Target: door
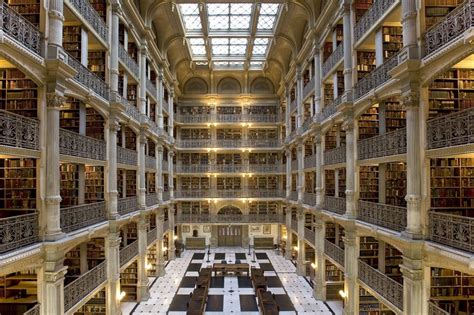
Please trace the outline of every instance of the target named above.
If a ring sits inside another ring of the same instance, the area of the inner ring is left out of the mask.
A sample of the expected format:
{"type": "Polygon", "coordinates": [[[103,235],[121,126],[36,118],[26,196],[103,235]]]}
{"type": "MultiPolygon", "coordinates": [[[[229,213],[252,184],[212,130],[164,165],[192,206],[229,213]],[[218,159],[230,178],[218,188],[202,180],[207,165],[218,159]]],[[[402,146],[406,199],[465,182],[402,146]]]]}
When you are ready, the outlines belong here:
{"type": "Polygon", "coordinates": [[[229,225],[222,226],[218,226],[218,246],[242,246],[242,226],[236,225],[235,226],[229,225]]]}

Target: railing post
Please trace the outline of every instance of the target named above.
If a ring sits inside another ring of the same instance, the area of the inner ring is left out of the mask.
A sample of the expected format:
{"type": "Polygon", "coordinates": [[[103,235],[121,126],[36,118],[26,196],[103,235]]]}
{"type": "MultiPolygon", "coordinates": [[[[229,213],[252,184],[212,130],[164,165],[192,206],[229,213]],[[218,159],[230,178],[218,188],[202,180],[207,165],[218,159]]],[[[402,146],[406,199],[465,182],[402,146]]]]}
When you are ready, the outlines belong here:
{"type": "Polygon", "coordinates": [[[120,268],[119,249],[120,243],[119,228],[117,222],[114,220],[109,222],[109,233],[105,239],[106,270],[107,274],[106,297],[106,309],[108,315],[119,314],[121,313],[119,296],[120,296],[120,268]]]}
{"type": "Polygon", "coordinates": [[[148,283],[148,277],[146,268],[147,262],[147,227],[148,227],[146,215],[141,212],[137,227],[138,231],[138,272],[137,279],[138,277],[137,286],[137,301],[144,301],[149,299],[150,295],[148,283]]]}
{"type": "Polygon", "coordinates": [[[356,234],[356,230],[355,226],[346,227],[346,234],[343,238],[344,244],[344,262],[345,266],[344,279],[344,289],[346,297],[344,303],[344,315],[359,315],[359,286],[357,281],[358,277],[358,264],[357,264],[359,253],[359,240],[356,234]]]}
{"type": "Polygon", "coordinates": [[[325,263],[324,251],[325,229],[325,223],[320,215],[316,215],[315,232],[315,269],[315,273],[313,291],[313,296],[318,300],[325,301],[326,299],[325,263]]]}
{"type": "Polygon", "coordinates": [[[41,314],[56,315],[64,315],[64,277],[67,271],[67,267],[64,264],[64,251],[60,250],[56,247],[47,247],[45,249],[45,258],[42,264],[41,272],[39,276],[43,281],[43,290],[39,290],[39,300],[41,307],[41,314]]]}

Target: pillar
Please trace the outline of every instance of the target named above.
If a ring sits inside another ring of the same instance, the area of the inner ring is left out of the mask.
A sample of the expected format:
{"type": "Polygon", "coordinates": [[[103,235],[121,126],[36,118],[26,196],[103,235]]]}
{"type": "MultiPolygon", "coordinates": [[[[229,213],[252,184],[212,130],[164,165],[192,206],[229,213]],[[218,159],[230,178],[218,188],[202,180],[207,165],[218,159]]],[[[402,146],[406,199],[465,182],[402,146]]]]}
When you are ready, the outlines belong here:
{"type": "Polygon", "coordinates": [[[157,170],[156,173],[157,181],[157,185],[158,201],[161,202],[163,201],[163,196],[162,198],[164,186],[163,185],[163,172],[162,168],[163,158],[163,148],[162,144],[158,143],[155,147],[156,155],[157,170]]]}
{"type": "Polygon", "coordinates": [[[402,13],[401,22],[402,23],[403,49],[405,56],[403,59],[419,59],[417,40],[417,17],[416,0],[401,0],[402,13]]]}
{"type": "Polygon", "coordinates": [[[410,314],[428,314],[429,287],[430,289],[429,279],[425,279],[425,275],[429,276],[429,273],[424,273],[422,242],[418,241],[413,241],[409,248],[403,252],[403,262],[400,267],[403,277],[403,314],[409,315],[410,314]]]}
{"type": "Polygon", "coordinates": [[[120,302],[119,298],[120,294],[120,266],[119,249],[121,240],[119,235],[120,235],[119,227],[117,221],[113,220],[109,222],[109,232],[105,239],[106,273],[107,271],[106,298],[106,314],[109,315],[121,314],[120,302]]]}
{"type": "Polygon", "coordinates": [[[314,270],[315,276],[314,280],[313,295],[315,299],[323,301],[326,300],[326,285],[324,248],[325,236],[325,223],[322,216],[316,216],[315,231],[315,253],[314,270]]]}
{"type": "Polygon", "coordinates": [[[174,177],[173,158],[175,154],[174,152],[170,150],[168,153],[168,185],[169,189],[170,199],[171,201],[174,197],[174,184],[173,179],[174,177]]]}
{"type": "Polygon", "coordinates": [[[303,142],[299,142],[297,146],[297,157],[298,171],[297,186],[298,198],[298,202],[303,202],[304,187],[305,183],[304,172],[304,159],[305,151],[304,153],[305,148],[303,142]]]}
{"type": "Polygon", "coordinates": [[[141,130],[138,139],[138,147],[139,145],[138,158],[139,162],[138,163],[138,204],[139,208],[144,209],[146,208],[146,198],[145,169],[145,147],[147,140],[144,130],[141,130]]]}
{"type": "Polygon", "coordinates": [[[316,209],[322,209],[324,200],[324,194],[323,179],[324,173],[322,169],[323,161],[323,153],[322,140],[321,131],[317,129],[315,138],[316,146],[316,168],[315,181],[316,185],[315,189],[316,195],[316,209]]]}
{"type": "Polygon", "coordinates": [[[111,26],[111,38],[110,61],[110,87],[112,92],[117,92],[118,90],[119,63],[118,58],[119,36],[119,17],[121,10],[120,3],[112,3],[111,26]]]}
{"type": "Polygon", "coordinates": [[[291,89],[289,85],[287,84],[285,87],[285,97],[286,101],[285,116],[285,121],[286,125],[285,126],[286,130],[285,134],[287,138],[290,135],[291,131],[291,118],[290,120],[291,114],[291,108],[290,110],[291,104],[291,89]]]}
{"type": "Polygon", "coordinates": [[[158,94],[157,109],[157,123],[159,128],[163,130],[163,99],[164,95],[163,86],[163,70],[161,67],[158,69],[158,73],[157,80],[158,80],[157,85],[158,94]]]}
{"type": "Polygon", "coordinates": [[[117,134],[120,128],[119,120],[115,118],[117,117],[112,112],[108,120],[108,127],[109,129],[107,146],[108,144],[108,159],[106,167],[107,180],[108,200],[108,213],[110,218],[118,216],[118,201],[117,178],[117,134]]]}
{"type": "Polygon", "coordinates": [[[175,244],[174,235],[175,237],[174,228],[175,222],[174,211],[174,207],[172,204],[168,209],[168,213],[169,227],[170,231],[169,232],[169,260],[174,260],[175,256],[175,244]]]}
{"type": "Polygon", "coordinates": [[[147,260],[147,230],[148,224],[146,216],[144,213],[141,213],[139,219],[137,226],[138,232],[138,261],[137,300],[139,301],[143,301],[147,300],[150,296],[148,284],[149,281],[146,268],[147,260]]]}
{"type": "Polygon", "coordinates": [[[302,70],[302,66],[298,64],[296,72],[296,103],[297,111],[296,126],[296,130],[302,126],[303,122],[303,106],[302,102],[303,94],[303,83],[302,70]]]}
{"type": "Polygon", "coordinates": [[[39,291],[39,297],[41,310],[40,314],[56,315],[60,315],[64,314],[64,306],[65,302],[64,289],[64,277],[67,271],[67,267],[64,264],[64,251],[60,250],[55,246],[51,247],[48,246],[45,248],[44,259],[39,277],[42,281],[42,290],[39,291]]]}
{"type": "Polygon", "coordinates": [[[298,209],[297,217],[298,229],[298,242],[297,265],[297,274],[300,276],[305,276],[306,274],[305,259],[305,243],[304,239],[305,217],[305,213],[303,208],[299,208],[301,209],[298,209]]]}
{"type": "Polygon", "coordinates": [[[163,232],[164,215],[161,209],[160,210],[160,214],[159,212],[156,216],[157,237],[156,248],[156,276],[159,277],[164,276],[166,272],[165,271],[164,257],[163,248],[163,236],[164,230],[163,232]]]}
{"type": "Polygon", "coordinates": [[[291,223],[291,208],[287,206],[286,211],[286,215],[285,222],[286,220],[287,239],[285,251],[285,255],[287,259],[291,260],[292,256],[292,247],[291,249],[292,244],[292,240],[291,223]]]}
{"type": "Polygon", "coordinates": [[[356,194],[356,179],[355,175],[356,169],[356,146],[354,126],[355,123],[352,115],[348,115],[344,123],[343,122],[343,127],[346,133],[346,198],[346,211],[345,215],[347,218],[354,219],[356,218],[357,201],[356,194]]]}
{"type": "Polygon", "coordinates": [[[321,98],[321,57],[320,50],[317,44],[315,42],[314,49],[314,86],[315,94],[314,98],[315,106],[314,105],[315,111],[315,115],[319,114],[320,113],[322,109],[321,98]]]}
{"type": "Polygon", "coordinates": [[[286,162],[286,198],[290,198],[291,190],[291,151],[288,149],[287,148],[285,152],[286,162]]]}
{"type": "Polygon", "coordinates": [[[344,278],[344,290],[346,295],[344,303],[344,315],[359,315],[359,286],[357,281],[358,275],[359,240],[356,234],[356,226],[346,227],[346,234],[343,238],[344,244],[345,263],[344,278]]]}
{"type": "Polygon", "coordinates": [[[140,75],[138,102],[138,108],[140,113],[146,115],[146,83],[147,79],[146,74],[147,74],[146,69],[146,62],[147,46],[143,43],[140,49],[139,55],[139,59],[140,75]]]}
{"type": "Polygon", "coordinates": [[[343,72],[344,76],[344,90],[349,92],[352,88],[352,37],[351,35],[353,30],[351,23],[351,4],[349,0],[344,0],[341,6],[342,13],[343,17],[343,45],[344,55],[343,64],[344,68],[343,72]]]}
{"type": "Polygon", "coordinates": [[[175,98],[174,92],[174,88],[173,85],[170,89],[169,98],[168,105],[169,103],[168,110],[169,119],[168,132],[169,136],[173,137],[173,131],[174,125],[173,127],[174,121],[174,104],[173,106],[174,100],[174,96],[175,98]]]}

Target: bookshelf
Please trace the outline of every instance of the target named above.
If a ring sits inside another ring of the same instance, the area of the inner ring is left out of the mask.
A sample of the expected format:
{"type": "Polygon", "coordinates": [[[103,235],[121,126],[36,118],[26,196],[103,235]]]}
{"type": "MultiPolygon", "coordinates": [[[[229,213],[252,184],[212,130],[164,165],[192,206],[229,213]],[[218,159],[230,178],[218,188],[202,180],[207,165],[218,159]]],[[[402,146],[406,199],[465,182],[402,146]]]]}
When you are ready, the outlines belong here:
{"type": "Polygon", "coordinates": [[[106,60],[106,56],[105,51],[88,51],[88,66],[89,70],[104,80],[105,80],[106,60]]]}
{"type": "Polygon", "coordinates": [[[60,112],[60,128],[66,129],[74,132],[79,133],[80,125],[80,115],[79,111],[81,102],[76,99],[71,97],[67,97],[66,100],[61,107],[60,112]]]}
{"type": "Polygon", "coordinates": [[[121,248],[126,246],[132,243],[137,240],[138,236],[138,233],[137,226],[136,222],[131,222],[123,227],[120,231],[121,237],[121,248]]]}
{"type": "MultiPolygon", "coordinates": [[[[133,42],[129,42],[128,45],[128,53],[133,60],[135,60],[135,62],[138,62],[138,50],[137,45],[133,42]]],[[[130,41],[130,38],[129,39],[130,41]]]]}
{"type": "Polygon", "coordinates": [[[135,84],[127,84],[127,99],[131,105],[132,104],[135,107],[137,107],[138,93],[137,85],[135,84]]]}
{"type": "Polygon", "coordinates": [[[60,165],[61,182],[60,185],[61,207],[68,207],[78,205],[79,201],[79,165],[75,164],[68,164],[64,163],[60,165]]]}
{"type": "Polygon", "coordinates": [[[74,311],[74,315],[105,315],[106,313],[106,294],[105,289],[103,289],[96,294],[88,301],[75,312],[74,311]]]}
{"type": "Polygon", "coordinates": [[[324,137],[324,141],[325,151],[327,151],[336,148],[337,144],[337,126],[335,125],[333,125],[331,129],[326,133],[324,137]]]}
{"type": "Polygon", "coordinates": [[[262,214],[260,215],[269,214],[276,214],[277,212],[277,208],[278,206],[276,202],[257,201],[259,202],[253,202],[249,204],[249,214],[262,214]]]}
{"type": "Polygon", "coordinates": [[[187,128],[185,129],[181,129],[181,139],[183,140],[187,140],[206,139],[210,139],[211,137],[210,130],[208,129],[201,129],[195,128],[191,129],[187,128]]]}
{"type": "Polygon", "coordinates": [[[400,128],[404,128],[406,125],[406,112],[404,109],[402,104],[396,99],[391,99],[387,100],[384,104],[385,108],[385,119],[386,133],[400,128]]]}
{"type": "Polygon", "coordinates": [[[240,154],[238,153],[228,153],[224,154],[217,154],[216,157],[216,164],[221,165],[241,165],[242,163],[242,159],[240,154]]]}
{"type": "Polygon", "coordinates": [[[334,97],[334,91],[333,84],[331,83],[328,83],[324,84],[324,106],[331,105],[329,104],[333,103],[334,97]]]}
{"type": "Polygon", "coordinates": [[[361,236],[360,239],[360,249],[359,258],[363,261],[370,265],[372,267],[376,269],[378,268],[378,258],[379,244],[377,240],[375,238],[366,236],[361,236]]]}
{"type": "Polygon", "coordinates": [[[354,2],[354,6],[355,12],[356,24],[360,19],[371,6],[373,2],[372,0],[359,0],[354,2]]]}
{"type": "Polygon", "coordinates": [[[125,270],[120,273],[120,286],[122,291],[126,293],[125,297],[122,300],[122,302],[137,302],[137,298],[138,270],[137,261],[132,262],[125,270]]]}
{"type": "Polygon", "coordinates": [[[125,170],[121,169],[117,169],[117,184],[118,198],[123,198],[124,196],[124,187],[123,182],[125,174],[125,170]]]}
{"type": "Polygon", "coordinates": [[[402,253],[394,247],[387,243],[385,245],[385,273],[387,276],[401,284],[403,284],[403,277],[399,266],[403,263],[402,253]]]}
{"type": "Polygon", "coordinates": [[[248,115],[277,115],[278,113],[278,108],[274,106],[251,106],[244,109],[247,111],[248,115]]]}
{"type": "Polygon", "coordinates": [[[325,263],[326,290],[326,300],[341,300],[342,298],[339,293],[340,290],[343,290],[344,286],[344,273],[337,267],[328,260],[326,260],[325,263]]]}
{"type": "Polygon", "coordinates": [[[104,166],[95,166],[85,165],[85,203],[92,203],[104,201],[104,166]]]}
{"type": "Polygon", "coordinates": [[[146,181],[147,193],[155,193],[156,191],[155,174],[156,173],[150,172],[146,172],[146,181]]]}
{"type": "Polygon", "coordinates": [[[325,42],[323,48],[323,62],[327,60],[332,53],[333,51],[333,43],[331,42],[325,42]]]}
{"type": "Polygon", "coordinates": [[[178,110],[180,114],[188,116],[189,115],[210,115],[212,110],[210,106],[180,106],[178,109],[178,110]]]}
{"type": "Polygon", "coordinates": [[[442,212],[447,212],[452,214],[472,217],[474,205],[474,159],[462,158],[446,158],[444,159],[431,159],[430,166],[431,200],[431,210],[442,212]]]}
{"type": "Polygon", "coordinates": [[[208,165],[209,163],[209,154],[205,153],[186,153],[182,152],[184,153],[179,153],[179,160],[182,165],[208,165]]]}
{"type": "Polygon", "coordinates": [[[11,68],[0,69],[0,109],[24,116],[29,117],[36,118],[38,117],[37,110],[37,85],[32,80],[28,79],[24,73],[17,69],[11,68]]]}
{"type": "MultiPolygon", "coordinates": [[[[279,188],[278,187],[278,181],[277,176],[253,176],[248,179],[248,189],[254,190],[261,189],[270,189],[270,190],[279,188]]],[[[233,187],[239,187],[234,189],[240,189],[240,183],[238,180],[236,183],[233,187]]]]}
{"type": "Polygon", "coordinates": [[[338,71],[336,72],[337,78],[337,86],[338,96],[342,95],[344,92],[344,76],[343,71],[338,71]]]}
{"type": "Polygon", "coordinates": [[[328,196],[335,196],[335,171],[333,170],[325,170],[325,184],[324,182],[325,188],[325,195],[328,196]]]}
{"type": "Polygon", "coordinates": [[[118,92],[120,96],[124,96],[124,72],[123,70],[119,70],[118,81],[118,92]]]}
{"type": "Polygon", "coordinates": [[[376,202],[376,204],[379,200],[378,185],[379,185],[378,180],[378,166],[360,166],[359,176],[360,180],[359,185],[360,183],[360,199],[365,201],[376,202]]]}
{"type": "Polygon", "coordinates": [[[463,2],[462,0],[426,0],[425,3],[425,28],[428,29],[442,20],[444,16],[445,16],[463,2]]]}
{"type": "Polygon", "coordinates": [[[325,239],[335,244],[336,244],[336,227],[335,223],[329,222],[327,222],[325,228],[325,239]]]}
{"type": "Polygon", "coordinates": [[[390,58],[394,55],[400,50],[401,50],[403,46],[402,27],[400,26],[385,26],[382,28],[383,36],[383,51],[384,61],[390,58]]]}
{"type": "Polygon", "coordinates": [[[242,107],[240,106],[217,106],[216,109],[216,113],[219,114],[240,115],[241,113],[242,115],[242,107]]]}
{"type": "Polygon", "coordinates": [[[363,139],[370,138],[379,134],[379,109],[378,105],[374,105],[368,109],[364,114],[362,114],[358,120],[359,134],[359,139],[363,139]]]}
{"type": "Polygon", "coordinates": [[[369,73],[373,71],[376,67],[376,59],[375,52],[373,51],[357,51],[357,72],[358,80],[359,80],[369,73]]]}
{"type": "Polygon", "coordinates": [[[305,192],[310,193],[314,193],[315,185],[315,172],[305,172],[305,177],[304,175],[305,181],[305,192]]]}
{"type": "MultiPolygon", "coordinates": [[[[210,179],[207,177],[187,176],[181,178],[181,190],[205,190],[210,189],[210,179]]],[[[167,185],[167,181],[163,184],[167,185]]]]}
{"type": "Polygon", "coordinates": [[[1,276],[0,277],[0,312],[3,314],[22,314],[39,302],[37,289],[38,286],[36,273],[34,269],[30,269],[1,276]]]}
{"type": "Polygon", "coordinates": [[[155,243],[147,249],[147,265],[151,266],[147,269],[147,276],[150,277],[155,277],[157,276],[156,272],[157,270],[156,266],[157,258],[157,253],[156,246],[160,246],[159,245],[158,243],[155,243]]]}
{"type": "Polygon", "coordinates": [[[86,135],[93,138],[100,140],[104,140],[104,128],[105,122],[103,118],[94,108],[87,104],[86,109],[86,135]]]}
{"type": "Polygon", "coordinates": [[[105,246],[104,239],[102,238],[95,238],[90,240],[87,244],[87,256],[88,266],[89,270],[95,267],[99,264],[105,260],[105,246]]]}
{"type": "Polygon", "coordinates": [[[345,198],[346,182],[346,170],[345,168],[341,168],[337,170],[338,172],[338,197],[345,198]]]}
{"type": "Polygon", "coordinates": [[[124,133],[125,139],[125,148],[136,151],[137,149],[137,137],[135,133],[129,127],[125,127],[123,128],[125,135],[124,133]]]}
{"type": "Polygon", "coordinates": [[[218,177],[217,180],[217,190],[238,190],[242,189],[242,178],[240,177],[218,177]]]}
{"type": "Polygon", "coordinates": [[[124,170],[124,173],[126,177],[126,197],[129,197],[136,196],[137,192],[136,172],[135,170],[124,170]]]}
{"type": "Polygon", "coordinates": [[[359,315],[395,315],[395,313],[382,303],[380,302],[373,296],[367,291],[364,288],[360,287],[359,292],[359,315]]]}
{"type": "Polygon", "coordinates": [[[181,205],[181,212],[184,214],[208,214],[210,213],[210,209],[209,202],[205,201],[194,201],[190,202],[182,202],[181,205]]]}
{"type": "Polygon", "coordinates": [[[106,19],[107,8],[107,4],[106,0],[89,0],[90,3],[104,21],[105,23],[106,19]]]}
{"type": "Polygon", "coordinates": [[[474,311],[474,276],[472,275],[449,269],[431,267],[431,300],[435,301],[437,305],[451,314],[472,314],[474,311]]]}
{"type": "Polygon", "coordinates": [[[406,163],[400,162],[402,163],[388,163],[386,166],[385,178],[386,198],[386,204],[394,205],[397,206],[406,207],[406,203],[405,199],[406,193],[406,163]]]}
{"type": "Polygon", "coordinates": [[[81,26],[70,26],[68,25],[63,27],[63,48],[74,58],[79,61],[81,60],[81,26]]]}
{"type": "Polygon", "coordinates": [[[248,139],[252,140],[271,139],[277,139],[277,129],[269,128],[252,128],[248,130],[248,139]]]}
{"type": "Polygon", "coordinates": [[[0,216],[1,218],[13,215],[19,215],[28,213],[36,210],[36,160],[29,158],[15,158],[13,159],[8,158],[4,159],[0,159],[0,216]]]}
{"type": "Polygon", "coordinates": [[[218,129],[216,130],[217,134],[217,139],[224,140],[241,140],[242,138],[242,129],[230,128],[221,128],[223,129],[218,129]]]}
{"type": "Polygon", "coordinates": [[[72,249],[65,254],[64,266],[68,266],[67,272],[65,276],[65,282],[64,284],[66,285],[70,283],[76,279],[81,275],[80,260],[80,251],[79,246],[76,246],[76,247],[72,249]]]}
{"type": "Polygon", "coordinates": [[[40,20],[41,9],[40,4],[40,0],[9,0],[5,2],[7,2],[10,8],[17,12],[38,28],[39,28],[40,20]]]}

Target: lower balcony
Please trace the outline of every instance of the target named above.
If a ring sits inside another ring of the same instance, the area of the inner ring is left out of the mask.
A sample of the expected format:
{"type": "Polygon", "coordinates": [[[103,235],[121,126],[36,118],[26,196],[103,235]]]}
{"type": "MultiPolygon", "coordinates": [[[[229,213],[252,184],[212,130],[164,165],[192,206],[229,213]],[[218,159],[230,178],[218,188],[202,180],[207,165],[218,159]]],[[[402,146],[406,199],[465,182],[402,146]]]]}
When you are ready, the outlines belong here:
{"type": "Polygon", "coordinates": [[[145,159],[145,164],[146,168],[151,169],[156,169],[156,158],[151,156],[146,156],[145,159]]]}
{"type": "Polygon", "coordinates": [[[206,173],[211,171],[211,165],[207,164],[201,164],[185,165],[180,164],[176,165],[176,172],[179,173],[206,173]]]}
{"type": "Polygon", "coordinates": [[[324,165],[332,165],[346,163],[346,148],[345,146],[341,146],[333,149],[328,150],[324,152],[324,165]]]}
{"type": "Polygon", "coordinates": [[[134,258],[134,257],[138,255],[138,240],[136,240],[121,249],[120,250],[119,255],[120,263],[120,267],[124,266],[134,258]]]}
{"type": "Polygon", "coordinates": [[[60,135],[59,144],[60,154],[84,158],[95,160],[106,160],[106,145],[105,141],[93,138],[79,134],[78,133],[63,129],[60,129],[60,135]]]}
{"type": "Polygon", "coordinates": [[[429,120],[427,123],[427,143],[428,149],[434,149],[451,147],[460,145],[473,144],[474,142],[474,108],[470,108],[465,110],[441,116],[437,118],[429,120]]]}
{"type": "Polygon", "coordinates": [[[325,196],[324,197],[323,209],[340,215],[344,215],[346,211],[346,199],[341,197],[325,196]]]}
{"type": "Polygon", "coordinates": [[[117,163],[122,164],[128,165],[132,165],[136,166],[137,165],[138,155],[136,150],[133,150],[121,147],[117,147],[117,163]]]}
{"type": "Polygon", "coordinates": [[[430,239],[434,242],[470,252],[474,252],[474,218],[472,218],[456,215],[429,211],[429,227],[430,239]]]}
{"type": "Polygon", "coordinates": [[[365,139],[359,140],[357,145],[358,153],[358,157],[360,160],[378,158],[397,155],[404,154],[407,152],[407,133],[406,128],[402,128],[380,135],[365,139]]]}
{"type": "Polygon", "coordinates": [[[304,237],[307,242],[313,246],[315,246],[315,235],[314,231],[311,230],[305,227],[304,232],[304,237]]]}
{"type": "Polygon", "coordinates": [[[157,195],[156,193],[148,193],[147,195],[146,193],[145,200],[146,206],[149,207],[156,206],[158,204],[158,200],[157,195]]]}
{"type": "Polygon", "coordinates": [[[176,145],[182,148],[209,148],[213,147],[212,140],[210,139],[192,139],[188,140],[178,140],[176,145]]]}
{"type": "Polygon", "coordinates": [[[303,197],[303,203],[310,206],[315,206],[316,204],[316,195],[317,194],[313,193],[304,192],[303,197]]]}
{"type": "Polygon", "coordinates": [[[373,224],[378,226],[387,228],[399,232],[405,230],[407,223],[407,208],[385,204],[363,201],[359,201],[358,206],[358,210],[357,219],[365,222],[373,224]]]}
{"type": "Polygon", "coordinates": [[[39,228],[38,217],[38,213],[32,213],[12,217],[2,218],[0,220],[0,253],[4,253],[16,249],[32,244],[38,241],[38,234],[39,228]]]}
{"type": "Polygon", "coordinates": [[[60,225],[62,231],[68,233],[106,221],[107,215],[106,202],[100,202],[96,203],[92,203],[74,206],[60,209],[60,225]]]}
{"type": "Polygon", "coordinates": [[[290,191],[290,195],[289,199],[292,201],[298,201],[298,192],[296,191],[290,191]]]}
{"type": "Polygon", "coordinates": [[[39,135],[39,121],[35,119],[29,118],[9,112],[4,110],[0,110],[0,146],[5,146],[12,147],[35,150],[39,149],[40,138],[39,135]]]}
{"type": "Polygon", "coordinates": [[[346,266],[345,265],[345,256],[344,249],[341,248],[335,244],[326,239],[325,238],[324,245],[324,253],[329,257],[335,262],[339,264],[342,267],[346,266]]]}
{"type": "Polygon", "coordinates": [[[121,215],[125,215],[134,211],[138,210],[137,197],[135,196],[131,196],[133,197],[122,198],[118,199],[117,208],[118,213],[121,215]]]}
{"type": "Polygon", "coordinates": [[[251,198],[284,198],[284,192],[280,190],[274,189],[248,189],[248,191],[246,195],[246,197],[251,198]]]}
{"type": "Polygon", "coordinates": [[[239,173],[247,171],[245,165],[241,164],[213,164],[215,165],[210,165],[210,169],[212,172],[223,173],[230,173],[239,172],[239,173]]]}

